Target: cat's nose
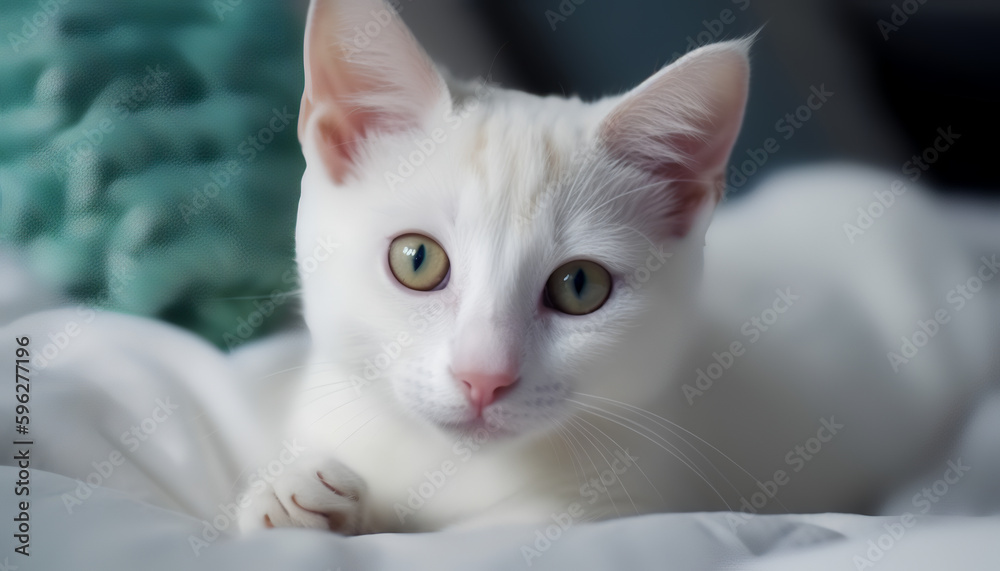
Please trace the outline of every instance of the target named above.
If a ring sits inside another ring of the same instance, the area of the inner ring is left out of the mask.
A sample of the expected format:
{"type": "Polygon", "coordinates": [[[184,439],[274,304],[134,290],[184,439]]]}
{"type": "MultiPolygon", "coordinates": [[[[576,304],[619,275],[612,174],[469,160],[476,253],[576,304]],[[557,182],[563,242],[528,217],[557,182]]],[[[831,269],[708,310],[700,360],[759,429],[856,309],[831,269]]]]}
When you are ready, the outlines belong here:
{"type": "Polygon", "coordinates": [[[476,409],[480,415],[483,409],[503,396],[515,385],[518,379],[514,374],[508,373],[497,374],[473,372],[467,372],[456,375],[468,400],[476,409]]]}

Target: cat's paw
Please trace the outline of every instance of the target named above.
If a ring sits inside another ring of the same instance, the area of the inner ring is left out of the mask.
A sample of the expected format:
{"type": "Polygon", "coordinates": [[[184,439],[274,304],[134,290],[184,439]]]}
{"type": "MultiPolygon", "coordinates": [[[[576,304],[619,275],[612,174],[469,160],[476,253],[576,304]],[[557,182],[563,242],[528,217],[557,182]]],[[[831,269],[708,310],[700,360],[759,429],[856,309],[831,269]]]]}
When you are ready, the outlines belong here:
{"type": "Polygon", "coordinates": [[[326,529],[345,535],[358,535],[371,532],[369,515],[367,507],[367,488],[362,478],[342,463],[333,459],[314,460],[302,458],[289,467],[260,493],[252,494],[251,504],[241,511],[239,522],[240,531],[246,532],[262,528],[285,527],[301,527],[326,529]]]}

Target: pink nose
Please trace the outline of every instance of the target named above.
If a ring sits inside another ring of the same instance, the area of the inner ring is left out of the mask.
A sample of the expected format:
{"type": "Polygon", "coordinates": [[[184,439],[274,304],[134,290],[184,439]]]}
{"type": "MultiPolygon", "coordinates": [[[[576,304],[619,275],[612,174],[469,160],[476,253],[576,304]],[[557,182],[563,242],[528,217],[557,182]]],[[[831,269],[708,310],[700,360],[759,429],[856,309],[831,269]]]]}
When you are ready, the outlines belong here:
{"type": "Polygon", "coordinates": [[[504,395],[517,382],[517,378],[511,374],[493,374],[470,372],[456,375],[460,382],[468,399],[480,415],[484,408],[504,395]]]}

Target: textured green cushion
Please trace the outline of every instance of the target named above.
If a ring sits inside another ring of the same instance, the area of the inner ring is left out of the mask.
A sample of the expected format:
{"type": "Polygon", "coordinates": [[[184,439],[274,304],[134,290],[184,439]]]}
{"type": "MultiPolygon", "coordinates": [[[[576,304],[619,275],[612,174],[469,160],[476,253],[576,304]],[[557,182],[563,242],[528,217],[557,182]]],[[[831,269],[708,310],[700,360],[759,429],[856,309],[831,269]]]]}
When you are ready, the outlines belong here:
{"type": "Polygon", "coordinates": [[[71,297],[119,311],[159,317],[190,328],[222,347],[281,326],[293,315],[293,298],[286,298],[269,316],[253,315],[272,293],[293,291],[293,233],[299,181],[304,166],[295,135],[296,115],[303,85],[301,56],[303,12],[279,1],[209,0],[0,0],[0,240],[27,253],[36,270],[71,297]]]}

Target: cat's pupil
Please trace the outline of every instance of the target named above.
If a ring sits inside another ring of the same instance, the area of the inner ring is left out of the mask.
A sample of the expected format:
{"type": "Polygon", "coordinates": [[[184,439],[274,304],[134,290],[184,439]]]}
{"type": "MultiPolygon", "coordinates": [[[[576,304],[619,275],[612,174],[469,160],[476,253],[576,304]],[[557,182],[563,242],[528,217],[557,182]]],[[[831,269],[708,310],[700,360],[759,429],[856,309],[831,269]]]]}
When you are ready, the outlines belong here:
{"type": "Polygon", "coordinates": [[[426,251],[425,252],[425,247],[422,243],[417,250],[413,258],[413,271],[416,273],[421,266],[424,260],[426,251]]]}
{"type": "Polygon", "coordinates": [[[578,269],[573,279],[573,287],[578,298],[586,285],[586,276],[582,269],[578,269]]]}

